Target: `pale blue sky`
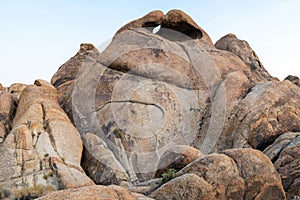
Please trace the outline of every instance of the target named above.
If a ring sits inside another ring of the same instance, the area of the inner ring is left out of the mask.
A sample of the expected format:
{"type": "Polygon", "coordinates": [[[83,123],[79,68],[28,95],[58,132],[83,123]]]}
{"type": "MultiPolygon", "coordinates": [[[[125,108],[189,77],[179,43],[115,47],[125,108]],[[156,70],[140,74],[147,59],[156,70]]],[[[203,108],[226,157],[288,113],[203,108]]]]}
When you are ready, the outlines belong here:
{"type": "Polygon", "coordinates": [[[300,76],[300,57],[298,48],[300,47],[300,28],[299,24],[300,14],[300,0],[255,0],[251,1],[233,0],[205,0],[132,0],[122,1],[62,0],[34,0],[18,1],[14,0],[6,1],[2,0],[0,4],[0,42],[2,49],[0,55],[0,83],[7,86],[15,82],[32,83],[36,79],[41,78],[49,81],[58,68],[78,51],[80,43],[93,43],[96,47],[108,40],[125,23],[142,16],[150,11],[158,9],[166,12],[171,9],[181,9],[187,13],[203,28],[208,32],[214,42],[229,32],[236,34],[239,38],[247,40],[257,53],[264,65],[271,74],[282,79],[290,74],[300,76]]]}

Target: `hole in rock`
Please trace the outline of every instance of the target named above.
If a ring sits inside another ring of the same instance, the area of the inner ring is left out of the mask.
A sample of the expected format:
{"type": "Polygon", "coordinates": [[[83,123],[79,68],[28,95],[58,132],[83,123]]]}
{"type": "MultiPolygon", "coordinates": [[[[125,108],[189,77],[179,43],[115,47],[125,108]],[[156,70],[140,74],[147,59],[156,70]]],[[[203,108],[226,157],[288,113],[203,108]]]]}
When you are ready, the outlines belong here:
{"type": "Polygon", "coordinates": [[[145,22],[142,27],[149,30],[150,31],[154,34],[157,34],[171,41],[185,41],[193,39],[201,39],[203,36],[202,31],[185,22],[171,23],[166,23],[158,24],[154,22],[145,22]]]}
{"type": "Polygon", "coordinates": [[[156,27],[155,27],[152,32],[154,33],[152,34],[157,34],[159,31],[161,27],[161,25],[160,25],[156,27]]]}
{"type": "Polygon", "coordinates": [[[146,29],[147,29],[153,33],[154,33],[154,29],[157,29],[155,28],[160,27],[160,24],[158,24],[154,22],[147,22],[143,24],[142,27],[146,29]]]}
{"type": "Polygon", "coordinates": [[[202,31],[186,23],[178,23],[174,24],[162,24],[160,30],[156,33],[169,40],[174,41],[185,41],[193,39],[198,39],[202,38],[202,31]]]}

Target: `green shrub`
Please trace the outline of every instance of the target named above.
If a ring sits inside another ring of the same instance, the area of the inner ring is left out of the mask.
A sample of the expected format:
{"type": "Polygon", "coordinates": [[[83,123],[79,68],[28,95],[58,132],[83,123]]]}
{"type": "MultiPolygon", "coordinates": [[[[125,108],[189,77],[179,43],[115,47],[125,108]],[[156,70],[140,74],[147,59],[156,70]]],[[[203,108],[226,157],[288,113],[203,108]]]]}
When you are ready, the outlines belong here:
{"type": "Polygon", "coordinates": [[[162,176],[162,183],[165,183],[176,177],[176,173],[178,171],[172,168],[170,169],[169,169],[167,173],[163,173],[161,176],[162,176]]]}
{"type": "Polygon", "coordinates": [[[122,138],[123,134],[123,131],[119,128],[115,128],[113,131],[114,135],[118,138],[122,138]]]}

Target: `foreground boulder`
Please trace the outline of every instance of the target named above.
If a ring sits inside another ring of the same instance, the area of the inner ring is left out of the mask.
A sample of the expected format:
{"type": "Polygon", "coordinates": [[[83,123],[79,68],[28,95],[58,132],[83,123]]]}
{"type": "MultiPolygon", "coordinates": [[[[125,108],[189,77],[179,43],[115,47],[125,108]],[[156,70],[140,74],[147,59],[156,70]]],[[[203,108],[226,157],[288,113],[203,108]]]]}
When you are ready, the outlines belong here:
{"type": "Polygon", "coordinates": [[[0,165],[0,173],[1,197],[7,196],[11,199],[18,198],[31,198],[40,196],[54,190],[69,188],[75,188],[95,184],[85,174],[80,165],[82,149],[82,143],[79,134],[57,102],[57,96],[56,89],[50,84],[41,80],[37,80],[34,85],[30,85],[25,88],[21,95],[17,110],[12,122],[11,130],[5,135],[3,143],[0,144],[0,158],[2,161],[0,165]]]}
{"type": "Polygon", "coordinates": [[[71,200],[75,199],[80,200],[93,200],[97,199],[118,200],[150,200],[153,198],[149,198],[140,194],[132,193],[121,187],[113,185],[109,186],[102,186],[98,185],[100,186],[91,186],[74,189],[64,190],[56,192],[53,192],[43,197],[37,199],[42,200],[60,200],[62,199],[67,200],[71,200]]]}
{"type": "Polygon", "coordinates": [[[156,199],[179,199],[183,197],[186,199],[261,199],[265,200],[268,199],[285,199],[285,194],[282,186],[280,177],[270,160],[262,153],[256,150],[250,149],[231,149],[223,152],[223,154],[213,154],[201,157],[190,164],[177,173],[177,177],[163,185],[158,189],[153,192],[150,196],[156,199]]]}

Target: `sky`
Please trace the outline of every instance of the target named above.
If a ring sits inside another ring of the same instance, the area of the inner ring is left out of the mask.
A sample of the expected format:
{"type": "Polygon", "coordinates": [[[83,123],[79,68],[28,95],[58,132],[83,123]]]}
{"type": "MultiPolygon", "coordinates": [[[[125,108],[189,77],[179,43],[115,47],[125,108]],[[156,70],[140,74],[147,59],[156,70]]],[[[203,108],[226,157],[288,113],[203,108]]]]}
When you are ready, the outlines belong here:
{"type": "Polygon", "coordinates": [[[290,74],[300,76],[300,56],[299,52],[300,42],[300,28],[299,24],[300,14],[300,0],[254,0],[250,1],[236,0],[157,0],[118,0],[103,1],[89,0],[13,0],[7,1],[1,0],[0,5],[0,42],[1,46],[0,59],[0,82],[4,87],[17,82],[31,84],[37,79],[43,79],[49,81],[58,68],[77,52],[81,43],[91,43],[98,47],[108,41],[121,26],[148,13],[153,10],[161,10],[165,13],[172,9],[181,9],[192,17],[210,36],[214,42],[228,33],[235,33],[238,38],[248,41],[259,57],[265,67],[271,75],[283,79],[290,74]]]}

